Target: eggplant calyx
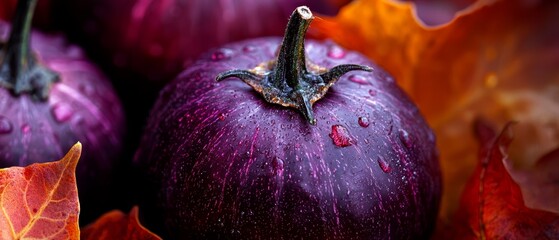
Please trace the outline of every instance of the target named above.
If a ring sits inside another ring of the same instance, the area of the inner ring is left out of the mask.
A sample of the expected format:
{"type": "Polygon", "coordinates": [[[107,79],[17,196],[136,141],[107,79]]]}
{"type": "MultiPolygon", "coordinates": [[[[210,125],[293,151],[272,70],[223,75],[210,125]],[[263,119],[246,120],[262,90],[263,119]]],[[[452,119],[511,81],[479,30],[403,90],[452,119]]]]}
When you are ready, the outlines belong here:
{"type": "Polygon", "coordinates": [[[33,12],[38,0],[20,0],[17,4],[17,8],[8,42],[2,45],[0,51],[0,86],[10,90],[17,96],[27,92],[35,99],[43,101],[47,99],[53,83],[59,81],[59,77],[56,73],[40,64],[31,52],[30,41],[30,34],[33,12]]]}
{"type": "Polygon", "coordinates": [[[270,71],[262,72],[262,65],[250,70],[239,70],[241,69],[230,70],[219,74],[216,78],[217,82],[230,77],[239,78],[261,94],[267,102],[297,109],[302,113],[307,121],[312,125],[316,125],[316,119],[313,113],[312,107],[315,102],[324,97],[330,87],[334,85],[341,76],[350,71],[358,70],[365,71],[372,71],[371,67],[354,64],[347,64],[339,65],[329,70],[325,70],[317,65],[312,67],[319,70],[311,72],[307,69],[307,62],[305,58],[304,39],[305,34],[310,24],[314,17],[311,11],[305,5],[297,8],[292,14],[289,20],[277,59],[271,64],[262,64],[265,66],[271,66],[270,71]]]}

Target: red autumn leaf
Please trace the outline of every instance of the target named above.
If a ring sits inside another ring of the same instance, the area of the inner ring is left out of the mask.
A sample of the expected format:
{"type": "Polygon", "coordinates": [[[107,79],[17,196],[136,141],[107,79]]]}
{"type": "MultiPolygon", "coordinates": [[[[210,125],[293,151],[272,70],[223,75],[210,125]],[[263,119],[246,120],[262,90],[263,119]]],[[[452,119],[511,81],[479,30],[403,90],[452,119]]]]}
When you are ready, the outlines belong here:
{"type": "Polygon", "coordinates": [[[79,239],[78,217],[79,213],[79,205],[75,175],[75,171],[82,149],[81,145],[78,141],[63,158],[56,162],[38,163],[23,167],[15,167],[0,169],[0,205],[1,209],[0,218],[0,239],[79,239]]]}
{"type": "Polygon", "coordinates": [[[84,229],[82,230],[81,237],[84,240],[110,240],[114,239],[127,240],[160,240],[161,238],[143,227],[139,221],[138,214],[138,207],[134,206],[128,215],[125,214],[118,210],[114,210],[103,215],[95,222],[89,225],[84,229]]]}
{"type": "MultiPolygon", "coordinates": [[[[478,123],[477,128],[478,137],[481,144],[480,160],[474,174],[466,186],[461,199],[461,206],[455,216],[454,221],[450,226],[444,227],[439,226],[439,232],[434,239],[559,239],[559,215],[553,213],[531,209],[525,206],[520,188],[516,182],[510,176],[504,163],[508,162],[507,150],[512,140],[512,133],[511,124],[507,125],[500,135],[496,136],[495,131],[483,123],[478,123]]],[[[550,171],[559,172],[557,168],[550,171]]],[[[555,199],[547,199],[553,201],[555,199]]]]}
{"type": "Polygon", "coordinates": [[[476,164],[476,139],[469,129],[475,118],[482,117],[496,124],[504,124],[510,120],[518,121],[515,132],[518,137],[512,144],[509,158],[514,165],[520,168],[532,167],[537,160],[559,147],[559,56],[559,29],[556,24],[559,11],[559,1],[479,0],[472,5],[458,12],[450,22],[436,27],[427,27],[416,18],[416,9],[413,3],[388,0],[359,0],[347,5],[335,18],[323,17],[312,25],[318,37],[328,37],[348,48],[361,51],[391,73],[402,87],[418,105],[437,135],[444,183],[441,216],[445,219],[457,209],[460,195],[476,164]]]}

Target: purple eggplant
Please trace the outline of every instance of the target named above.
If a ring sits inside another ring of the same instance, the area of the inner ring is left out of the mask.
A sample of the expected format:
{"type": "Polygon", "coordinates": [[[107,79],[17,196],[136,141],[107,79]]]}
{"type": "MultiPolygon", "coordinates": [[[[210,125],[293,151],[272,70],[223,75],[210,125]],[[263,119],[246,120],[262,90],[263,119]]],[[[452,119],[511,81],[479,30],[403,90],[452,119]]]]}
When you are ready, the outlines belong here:
{"type": "Polygon", "coordinates": [[[176,239],[426,239],[435,225],[441,194],[441,177],[434,135],[417,108],[389,74],[359,53],[347,51],[330,41],[304,41],[304,35],[313,17],[308,7],[299,7],[293,12],[283,38],[261,38],[225,45],[203,55],[162,90],[152,111],[140,146],[136,154],[136,163],[144,168],[151,182],[154,208],[161,214],[152,218],[166,227],[168,235],[176,239]]]}
{"type": "Polygon", "coordinates": [[[83,153],[77,168],[77,179],[81,208],[80,220],[84,222],[96,217],[107,209],[112,197],[107,191],[110,186],[113,169],[118,160],[122,145],[122,138],[125,130],[123,110],[120,101],[109,82],[99,69],[87,60],[79,47],[67,44],[62,36],[48,35],[30,31],[32,12],[37,0],[19,0],[13,25],[0,21],[0,38],[3,42],[0,52],[0,167],[23,166],[38,162],[59,160],[79,140],[83,145],[83,153]]]}

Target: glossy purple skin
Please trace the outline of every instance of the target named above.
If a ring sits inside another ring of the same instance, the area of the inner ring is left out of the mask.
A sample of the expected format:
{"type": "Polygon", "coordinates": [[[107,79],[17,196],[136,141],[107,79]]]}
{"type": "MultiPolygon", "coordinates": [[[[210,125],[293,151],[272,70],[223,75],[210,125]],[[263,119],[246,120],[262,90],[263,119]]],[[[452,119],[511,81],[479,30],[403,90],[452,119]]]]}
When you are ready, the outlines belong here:
{"type": "Polygon", "coordinates": [[[336,8],[330,0],[160,0],[58,0],[57,9],[61,9],[59,16],[62,25],[90,49],[93,55],[98,55],[103,62],[110,63],[120,69],[136,73],[146,78],[155,86],[160,87],[174,78],[188,64],[209,49],[231,42],[263,36],[281,36],[290,14],[296,6],[307,5],[315,11],[334,13],[336,8]],[[266,19],[263,21],[253,21],[253,19],[266,19]]]}
{"type": "MultiPolygon", "coordinates": [[[[77,179],[81,208],[80,220],[96,217],[100,213],[95,211],[111,198],[106,192],[110,182],[111,172],[116,164],[121,150],[124,127],[123,109],[110,83],[98,69],[86,59],[81,49],[66,43],[63,37],[46,35],[34,32],[31,37],[31,43],[35,56],[47,67],[59,74],[60,80],[52,86],[48,100],[44,102],[34,101],[31,96],[24,94],[17,97],[5,88],[0,87],[0,167],[23,166],[38,162],[54,161],[60,159],[79,140],[84,147],[77,169],[77,179]]],[[[0,21],[0,40],[5,41],[9,32],[9,24],[0,21]]]]}
{"type": "Polygon", "coordinates": [[[426,238],[434,226],[441,195],[441,181],[434,135],[415,106],[387,73],[361,55],[344,50],[330,42],[306,41],[307,59],[318,65],[330,68],[341,63],[355,63],[374,67],[374,72],[351,72],[343,76],[313,108],[318,125],[312,126],[295,110],[267,103],[253,90],[239,79],[231,78],[218,83],[214,78],[221,72],[233,69],[249,69],[273,58],[281,38],[267,38],[242,42],[226,46],[206,54],[171,83],[165,87],[152,111],[137,157],[142,164],[146,164],[159,189],[158,202],[164,210],[164,223],[172,236],[178,239],[200,238],[269,239],[392,239],[426,238]],[[347,130],[350,146],[337,146],[331,136],[333,125],[340,125],[347,130]]]}

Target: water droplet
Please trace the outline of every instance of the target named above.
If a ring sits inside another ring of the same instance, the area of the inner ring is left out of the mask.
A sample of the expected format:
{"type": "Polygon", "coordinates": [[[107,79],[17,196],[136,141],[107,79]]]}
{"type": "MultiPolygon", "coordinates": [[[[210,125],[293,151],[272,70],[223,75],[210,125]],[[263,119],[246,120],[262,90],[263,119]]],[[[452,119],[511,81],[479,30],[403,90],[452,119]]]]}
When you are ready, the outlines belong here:
{"type": "Polygon", "coordinates": [[[377,95],[377,91],[373,89],[370,89],[368,92],[370,96],[376,96],[377,95]]]}
{"type": "Polygon", "coordinates": [[[86,124],[86,121],[84,117],[80,115],[75,115],[72,120],[73,124],[76,125],[82,125],[86,124]]]}
{"type": "Polygon", "coordinates": [[[284,167],[284,162],[280,159],[276,157],[273,161],[272,163],[273,171],[274,169],[274,174],[279,175],[281,175],[283,173],[284,167]]]}
{"type": "Polygon", "coordinates": [[[30,132],[31,128],[28,124],[23,124],[21,127],[21,131],[25,134],[30,132]]]}
{"type": "Polygon", "coordinates": [[[78,88],[80,92],[87,96],[90,96],[94,94],[95,90],[91,83],[87,83],[87,82],[79,85],[78,88]]]}
{"type": "Polygon", "coordinates": [[[410,136],[408,132],[402,129],[399,130],[399,135],[400,139],[405,145],[405,146],[409,148],[412,147],[413,144],[410,136]]]}
{"type": "Polygon", "coordinates": [[[54,105],[51,110],[51,113],[56,121],[60,123],[64,122],[68,120],[72,117],[73,113],[73,111],[69,105],[61,103],[58,103],[54,105]]]}
{"type": "Polygon", "coordinates": [[[83,58],[84,54],[81,48],[77,46],[73,45],[70,46],[66,48],[66,53],[68,57],[73,58],[83,58]]]}
{"type": "Polygon", "coordinates": [[[369,84],[369,82],[366,77],[365,77],[361,75],[353,74],[355,75],[351,75],[349,78],[350,81],[360,84],[365,85],[369,84]]]}
{"type": "Polygon", "coordinates": [[[2,116],[0,116],[0,134],[6,134],[11,132],[12,130],[12,125],[10,121],[6,118],[2,116]]]}
{"type": "Polygon", "coordinates": [[[379,156],[377,159],[378,163],[380,167],[383,172],[388,173],[391,171],[391,166],[389,164],[383,157],[379,156]]]}
{"type": "Polygon", "coordinates": [[[253,46],[244,46],[242,49],[243,52],[253,52],[256,48],[253,46]]]}
{"type": "Polygon", "coordinates": [[[358,122],[360,126],[365,128],[369,126],[370,123],[368,118],[366,117],[359,117],[358,120],[358,122]]]}
{"type": "Polygon", "coordinates": [[[226,60],[232,57],[233,53],[233,51],[229,49],[221,48],[223,49],[219,49],[211,55],[211,58],[213,61],[217,61],[226,60]]]}
{"type": "Polygon", "coordinates": [[[336,45],[333,45],[329,47],[328,51],[327,56],[335,59],[339,59],[344,58],[346,54],[345,50],[340,47],[336,45]]]}
{"type": "Polygon", "coordinates": [[[340,125],[333,125],[331,129],[331,133],[329,135],[333,141],[333,143],[337,146],[341,147],[345,147],[349,146],[353,144],[353,140],[350,137],[348,130],[344,127],[340,125]]]}
{"type": "Polygon", "coordinates": [[[222,113],[221,112],[218,116],[218,118],[220,121],[224,121],[225,119],[225,115],[222,113]]]}

